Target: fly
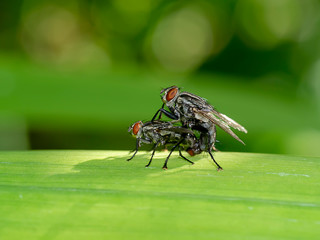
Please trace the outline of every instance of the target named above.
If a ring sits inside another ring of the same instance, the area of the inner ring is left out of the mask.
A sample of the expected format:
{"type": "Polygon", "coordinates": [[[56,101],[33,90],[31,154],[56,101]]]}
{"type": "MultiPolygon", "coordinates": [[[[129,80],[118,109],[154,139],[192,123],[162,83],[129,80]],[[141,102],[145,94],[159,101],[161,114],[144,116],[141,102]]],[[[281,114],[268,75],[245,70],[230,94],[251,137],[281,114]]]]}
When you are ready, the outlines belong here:
{"type": "Polygon", "coordinates": [[[157,111],[152,120],[155,121],[156,117],[160,113],[158,120],[161,119],[162,113],[172,119],[181,121],[183,126],[200,132],[200,149],[203,151],[207,151],[219,169],[216,170],[223,170],[215,160],[211,152],[214,147],[216,140],[216,125],[220,127],[234,138],[243,144],[245,143],[229,128],[231,127],[242,132],[247,133],[247,130],[241,125],[230,118],[214,109],[206,100],[196,95],[186,92],[181,92],[179,87],[174,86],[164,89],[160,92],[163,103],[162,107],[157,111]],[[169,111],[165,110],[164,106],[168,107],[169,111]]]}
{"type": "Polygon", "coordinates": [[[150,166],[156,149],[159,146],[165,146],[169,144],[173,146],[169,154],[166,159],[164,164],[162,168],[167,170],[167,164],[170,157],[173,151],[178,147],[179,151],[179,155],[185,160],[193,164],[194,163],[182,155],[181,150],[182,149],[186,150],[191,156],[201,153],[199,141],[191,130],[180,126],[175,126],[170,122],[159,121],[147,122],[138,121],[128,128],[128,132],[131,132],[136,139],[136,146],[133,156],[127,160],[129,161],[133,159],[142,143],[149,144],[154,144],[151,157],[146,167],[150,166]]]}

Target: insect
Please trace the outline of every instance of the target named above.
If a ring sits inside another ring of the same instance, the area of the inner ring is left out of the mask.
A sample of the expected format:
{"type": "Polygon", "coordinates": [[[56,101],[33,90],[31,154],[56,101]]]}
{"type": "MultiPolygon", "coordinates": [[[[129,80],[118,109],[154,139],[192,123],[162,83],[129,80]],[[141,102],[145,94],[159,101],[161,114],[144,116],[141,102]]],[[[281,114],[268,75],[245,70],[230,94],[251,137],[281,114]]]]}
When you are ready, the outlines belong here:
{"type": "Polygon", "coordinates": [[[186,150],[191,156],[201,153],[199,141],[191,130],[180,126],[175,126],[170,122],[159,121],[147,122],[138,121],[130,126],[128,130],[136,139],[136,146],[133,156],[127,160],[129,161],[133,159],[142,143],[150,144],[154,144],[151,157],[146,167],[150,166],[156,149],[159,146],[165,146],[169,144],[173,146],[163,165],[163,169],[167,169],[167,164],[170,157],[173,151],[178,147],[179,151],[179,155],[185,160],[193,164],[195,164],[182,155],[181,150],[182,149],[186,150]]]}
{"type": "Polygon", "coordinates": [[[160,93],[163,103],[162,107],[158,110],[151,121],[154,121],[159,113],[158,121],[161,117],[162,113],[168,117],[175,120],[180,120],[183,126],[200,132],[200,149],[203,151],[207,151],[218,168],[217,171],[222,170],[222,168],[215,160],[211,152],[214,147],[216,140],[216,125],[220,127],[234,138],[243,144],[245,143],[229,128],[231,127],[247,134],[247,130],[242,126],[230,118],[214,109],[205,99],[187,92],[181,92],[179,87],[175,86],[163,89],[160,93]],[[168,107],[169,111],[165,110],[164,106],[168,107]]]}

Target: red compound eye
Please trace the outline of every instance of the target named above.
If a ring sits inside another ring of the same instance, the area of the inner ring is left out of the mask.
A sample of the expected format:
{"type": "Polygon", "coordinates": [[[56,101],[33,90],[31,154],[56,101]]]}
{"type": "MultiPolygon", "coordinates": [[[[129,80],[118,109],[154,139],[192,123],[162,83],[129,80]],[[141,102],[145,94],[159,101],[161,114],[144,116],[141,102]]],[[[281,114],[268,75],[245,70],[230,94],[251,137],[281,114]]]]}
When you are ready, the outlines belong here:
{"type": "Polygon", "coordinates": [[[173,99],[176,95],[178,91],[178,88],[173,88],[171,89],[170,89],[166,95],[166,100],[169,101],[173,99]]]}
{"type": "Polygon", "coordinates": [[[135,123],[135,125],[133,127],[133,134],[136,135],[137,135],[137,134],[139,131],[141,126],[139,122],[135,123]]]}

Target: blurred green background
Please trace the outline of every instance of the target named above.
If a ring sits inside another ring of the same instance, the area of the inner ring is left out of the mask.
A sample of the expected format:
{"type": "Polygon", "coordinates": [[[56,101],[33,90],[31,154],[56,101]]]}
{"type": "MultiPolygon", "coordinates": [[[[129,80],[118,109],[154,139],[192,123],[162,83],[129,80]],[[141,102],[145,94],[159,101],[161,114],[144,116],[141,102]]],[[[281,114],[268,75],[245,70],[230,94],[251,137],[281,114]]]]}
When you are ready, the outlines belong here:
{"type": "Polygon", "coordinates": [[[228,151],[265,152],[320,156],[320,0],[212,0],[188,1],[146,0],[126,1],[122,0],[106,1],[91,0],[61,1],[0,1],[0,150],[46,149],[133,149],[135,140],[127,133],[127,127],[137,120],[150,120],[161,104],[159,93],[162,88],[175,85],[205,98],[221,112],[236,120],[248,129],[248,134],[238,134],[248,144],[244,147],[224,132],[218,131],[217,149],[228,151]]]}

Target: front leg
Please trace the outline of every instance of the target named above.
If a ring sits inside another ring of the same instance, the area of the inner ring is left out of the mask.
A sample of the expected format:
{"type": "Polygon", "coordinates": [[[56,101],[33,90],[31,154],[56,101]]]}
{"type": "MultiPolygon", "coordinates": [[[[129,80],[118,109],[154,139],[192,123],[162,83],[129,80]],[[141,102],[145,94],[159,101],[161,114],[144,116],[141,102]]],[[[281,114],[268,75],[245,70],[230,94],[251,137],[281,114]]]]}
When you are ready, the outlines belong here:
{"type": "MultiPolygon", "coordinates": [[[[159,121],[162,117],[162,112],[160,112],[158,119],[159,121]]],[[[153,118],[154,120],[159,112],[158,110],[157,112],[153,118]]],[[[161,109],[163,109],[165,105],[165,103],[163,103],[161,109]]],[[[153,123],[153,120],[152,121],[153,123]]]]}
{"type": "Polygon", "coordinates": [[[179,116],[177,116],[174,114],[168,111],[163,108],[160,108],[156,113],[152,119],[152,121],[151,119],[152,123],[160,112],[160,115],[158,119],[159,120],[160,120],[162,113],[166,115],[168,117],[174,120],[178,120],[179,118],[179,116]]]}
{"type": "Polygon", "coordinates": [[[132,160],[138,151],[138,149],[140,146],[140,140],[141,139],[137,138],[136,143],[136,149],[133,151],[135,151],[131,158],[127,159],[127,161],[128,161],[132,160]]]}

